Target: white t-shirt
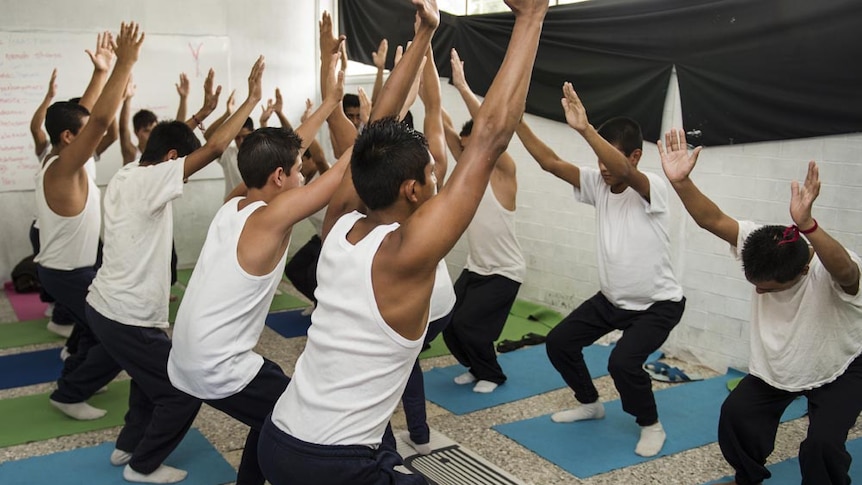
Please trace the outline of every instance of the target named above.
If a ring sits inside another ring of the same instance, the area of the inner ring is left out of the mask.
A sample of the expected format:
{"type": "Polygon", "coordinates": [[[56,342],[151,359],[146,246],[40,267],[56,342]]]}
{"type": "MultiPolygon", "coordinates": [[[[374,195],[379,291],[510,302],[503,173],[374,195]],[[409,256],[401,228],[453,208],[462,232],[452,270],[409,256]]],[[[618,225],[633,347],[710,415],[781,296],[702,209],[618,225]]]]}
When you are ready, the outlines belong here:
{"type": "Polygon", "coordinates": [[[276,404],[272,414],[274,424],[289,435],[306,442],[325,445],[362,445],[376,448],[381,442],[385,427],[400,399],[425,337],[414,340],[406,339],[389,326],[380,314],[372,285],[372,262],[384,238],[399,227],[398,223],[378,226],[354,246],[345,236],[364,215],[354,212],[343,216],[335,223],[323,244],[318,266],[317,306],[313,314],[305,349],[298,359],[292,380],[276,404]]]}
{"type": "MultiPolygon", "coordinates": [[[[775,388],[793,392],[816,388],[836,380],[862,352],[862,289],[855,295],[849,295],[836,283],[815,254],[809,264],[809,271],[792,287],[783,291],[758,294],[753,291],[751,314],[750,372],[775,388]]],[[[741,260],[741,249],[749,235],[760,226],[750,221],[739,221],[738,244],[731,247],[733,254],[741,260]]],[[[862,267],[859,256],[847,251],[856,265],[862,267]]]]}
{"type": "Polygon", "coordinates": [[[682,289],[673,273],[670,254],[668,201],[667,186],[660,177],[651,173],[645,173],[650,182],[650,201],[646,200],[631,187],[618,194],[611,193],[611,187],[603,180],[599,169],[580,167],[580,189],[574,188],[576,200],[596,207],[596,221],[598,270],[601,293],[618,308],[638,311],[645,310],[657,301],[680,301],[683,296],[682,289]]]}
{"type": "Polygon", "coordinates": [[[218,161],[223,170],[225,182],[225,198],[229,195],[234,188],[242,182],[242,178],[238,168],[238,161],[237,157],[238,153],[238,146],[232,141],[222,154],[218,161]]]}
{"type": "Polygon", "coordinates": [[[211,224],[198,261],[178,311],[172,338],[173,344],[168,363],[168,374],[172,384],[177,388],[193,396],[203,399],[222,399],[240,392],[254,379],[264,362],[262,357],[254,351],[264,327],[267,314],[282,275],[287,254],[286,250],[272,272],[263,276],[252,275],[243,270],[237,258],[238,243],[248,217],[266,204],[261,201],[252,202],[239,211],[238,205],[244,198],[238,197],[230,200],[217,212],[211,224]]]}
{"type": "Polygon", "coordinates": [[[478,206],[476,213],[465,232],[468,240],[468,252],[466,266],[468,270],[481,275],[500,275],[522,284],[526,271],[526,265],[515,232],[515,211],[509,210],[502,206],[495,195],[489,182],[478,206]]]}
{"type": "Polygon", "coordinates": [[[184,158],[141,167],[138,161],[122,166],[107,185],[104,201],[104,232],[103,263],[90,287],[87,302],[104,317],[126,325],[168,328],[168,309],[171,273],[170,264],[173,229],[172,201],[183,195],[184,158]]]}
{"type": "Polygon", "coordinates": [[[57,215],[49,206],[45,197],[44,176],[49,167],[60,158],[56,156],[46,160],[36,177],[35,196],[37,214],[36,218],[40,231],[40,251],[34,260],[44,267],[59,270],[71,270],[95,266],[101,225],[101,214],[100,191],[92,178],[88,177],[88,193],[84,208],[79,214],[69,217],[57,215]]]}

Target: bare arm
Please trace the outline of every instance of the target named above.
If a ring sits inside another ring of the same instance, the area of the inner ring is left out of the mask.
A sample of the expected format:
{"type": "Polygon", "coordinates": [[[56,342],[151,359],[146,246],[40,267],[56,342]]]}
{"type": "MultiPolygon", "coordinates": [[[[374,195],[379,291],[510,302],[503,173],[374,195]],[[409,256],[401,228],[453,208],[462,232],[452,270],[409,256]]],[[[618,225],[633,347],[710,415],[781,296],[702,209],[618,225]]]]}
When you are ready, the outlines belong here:
{"type": "Polygon", "coordinates": [[[124,165],[134,161],[137,152],[137,148],[132,141],[130,128],[131,124],[131,100],[135,93],[136,87],[130,77],[124,95],[124,99],[120,110],[119,121],[119,132],[121,153],[124,165]]]}
{"type": "Polygon", "coordinates": [[[119,138],[119,127],[116,115],[110,122],[107,130],[99,142],[95,150],[95,154],[100,156],[103,153],[119,138]]]}
{"type": "Polygon", "coordinates": [[[701,147],[696,148],[689,156],[684,131],[677,129],[665,133],[665,145],[661,140],[657,142],[663,169],[669,181],[681,200],[685,208],[698,225],[732,245],[737,245],[739,226],[737,221],[727,215],[712,201],[704,195],[689,177],[697,161],[701,147]]]}
{"type": "MultiPolygon", "coordinates": [[[[307,181],[316,171],[321,174],[325,173],[330,167],[322,147],[316,138],[316,133],[308,148],[314,166],[308,168],[303,174],[307,181]]],[[[306,109],[301,118],[301,124],[306,122],[313,112],[313,104],[310,99],[306,99],[306,109]]],[[[291,125],[280,109],[277,111],[283,127],[292,129],[291,125]]],[[[277,89],[277,97],[276,105],[279,106],[280,93],[277,89]]]]}
{"type": "MultiPolygon", "coordinates": [[[[217,107],[218,102],[222,87],[221,85],[215,86],[214,77],[214,70],[210,69],[204,83],[204,100],[201,108],[190,118],[184,121],[192,130],[198,128],[202,123],[217,107]]],[[[218,124],[215,128],[211,127],[212,131],[207,130],[203,133],[206,140],[218,127],[218,124]]],[[[228,101],[228,111],[232,111],[233,91],[228,101]]],[[[229,114],[227,112],[219,124],[223,123],[229,114]]],[[[177,118],[179,120],[184,118],[177,118]]]]}
{"type": "Polygon", "coordinates": [[[388,51],[388,40],[384,38],[380,43],[377,50],[372,55],[373,62],[377,69],[375,80],[372,91],[372,95],[371,99],[372,103],[376,100],[383,85],[383,81],[386,58],[388,51]]]}
{"type": "Polygon", "coordinates": [[[823,265],[830,274],[835,282],[841,286],[846,294],[855,295],[859,292],[860,276],[860,268],[852,259],[844,247],[817,224],[812,215],[812,209],[814,201],[819,194],[820,188],[819,171],[815,161],[810,161],[808,167],[808,171],[804,184],[800,185],[796,180],[791,183],[791,198],[790,211],[792,219],[800,230],[813,231],[805,235],[823,265]]]}
{"type": "Polygon", "coordinates": [[[580,171],[579,167],[563,160],[548,146],[537,137],[523,118],[516,129],[517,134],[524,146],[530,154],[538,163],[542,169],[569,183],[576,188],[580,188],[580,171]]]}
{"type": "Polygon", "coordinates": [[[185,73],[181,73],[179,77],[179,82],[175,85],[179,97],[178,110],[175,119],[178,120],[187,120],[187,101],[190,90],[190,81],[185,73]]]}
{"type": "Polygon", "coordinates": [[[283,98],[279,88],[276,88],[275,93],[275,102],[273,108],[276,115],[279,120],[281,127],[287,129],[292,129],[291,124],[283,112],[283,98]]]}
{"type": "Polygon", "coordinates": [[[329,69],[322,81],[326,86],[326,95],[321,106],[305,119],[302,123],[295,131],[298,136],[303,140],[300,152],[302,152],[310,146],[315,139],[317,133],[322,125],[328,118],[333,111],[340,105],[344,90],[344,70],[339,70],[336,74],[335,69],[335,64],[334,62],[329,65],[329,69]]]}
{"type": "Polygon", "coordinates": [[[252,67],[248,80],[249,92],[247,98],[227,120],[223,122],[207,141],[205,145],[192,153],[185,158],[184,169],[184,178],[187,178],[220,156],[241,129],[244,123],[262,97],[261,81],[265,66],[264,57],[260,56],[252,67]]]}
{"type": "Polygon", "coordinates": [[[78,104],[92,111],[97,99],[99,98],[106,81],[114,56],[113,50],[111,45],[113,40],[110,32],[104,32],[97,35],[97,43],[95,51],[85,50],[93,63],[94,69],[91,79],[78,104]]]}
{"type": "MultiPolygon", "coordinates": [[[[327,95],[327,81],[329,74],[333,69],[333,65],[340,56],[342,60],[341,70],[346,70],[347,59],[343,44],[345,36],[335,36],[333,32],[331,15],[325,11],[319,23],[321,64],[320,68],[321,90],[321,97],[325,99],[327,95]]],[[[346,116],[340,102],[326,120],[329,127],[333,150],[336,157],[340,157],[347,148],[353,144],[357,134],[355,126],[346,116]]]]}
{"type": "Polygon", "coordinates": [[[440,84],[439,77],[430,45],[426,54],[426,61],[421,76],[422,81],[420,85],[419,95],[425,107],[425,114],[423,126],[424,133],[429,145],[429,149],[435,162],[435,170],[438,188],[442,188],[448,167],[448,159],[446,151],[446,140],[443,128],[442,110],[440,84]]]}
{"type": "Polygon", "coordinates": [[[30,130],[34,143],[34,147],[36,156],[41,156],[49,144],[49,139],[46,132],[42,129],[46,116],[47,109],[51,104],[56,93],[57,85],[56,86],[57,69],[55,68],[52,72],[49,82],[48,89],[44,98],[34,113],[30,123],[30,130]]]}
{"type": "Polygon", "coordinates": [[[441,109],[445,141],[449,149],[456,161],[459,159],[463,150],[460,139],[459,133],[455,128],[452,120],[446,109],[441,109]]]}

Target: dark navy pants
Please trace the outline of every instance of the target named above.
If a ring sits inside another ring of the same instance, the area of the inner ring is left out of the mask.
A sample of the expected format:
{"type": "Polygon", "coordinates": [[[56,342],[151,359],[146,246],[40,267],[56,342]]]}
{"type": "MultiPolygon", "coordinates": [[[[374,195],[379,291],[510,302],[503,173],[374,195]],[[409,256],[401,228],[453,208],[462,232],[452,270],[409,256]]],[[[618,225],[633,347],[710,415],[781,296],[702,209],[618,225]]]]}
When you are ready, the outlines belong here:
{"type": "Polygon", "coordinates": [[[314,292],[317,286],[316,269],[322,246],[322,240],[315,234],[309,241],[296,252],[287,264],[285,268],[285,274],[296,289],[313,302],[316,303],[314,292]]]}

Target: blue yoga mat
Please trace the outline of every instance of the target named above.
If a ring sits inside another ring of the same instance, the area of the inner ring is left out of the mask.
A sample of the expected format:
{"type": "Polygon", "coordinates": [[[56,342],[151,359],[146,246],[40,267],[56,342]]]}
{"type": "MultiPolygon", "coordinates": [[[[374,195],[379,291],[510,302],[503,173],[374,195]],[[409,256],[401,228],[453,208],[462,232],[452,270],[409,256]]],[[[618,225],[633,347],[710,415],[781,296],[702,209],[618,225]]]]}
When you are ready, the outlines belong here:
{"type": "MultiPolygon", "coordinates": [[[[123,467],[114,467],[109,462],[110,455],[114,448],[114,443],[107,442],[97,446],[77,449],[0,464],[0,483],[7,485],[25,485],[40,484],[63,485],[129,485],[122,477],[123,467]]],[[[169,456],[165,463],[189,472],[187,478],[180,483],[184,485],[219,485],[236,481],[236,472],[198,430],[192,428],[177,449],[169,456]]]]}
{"type": "MultiPolygon", "coordinates": [[[[767,483],[784,484],[788,484],[801,483],[801,476],[798,457],[795,457],[766,467],[772,472],[772,476],[767,483]]],[[[846,448],[848,452],[854,459],[851,463],[849,474],[851,478],[854,482],[862,477],[862,460],[858,460],[862,455],[862,438],[858,439],[852,440],[846,443],[846,448]]],[[[732,475],[721,479],[709,482],[705,485],[721,484],[733,479],[732,475]]]]}
{"type": "Polygon", "coordinates": [[[54,348],[45,350],[4,356],[0,357],[0,389],[6,389],[50,382],[59,378],[63,364],[60,358],[60,348],[54,348]]]}
{"type": "Polygon", "coordinates": [[[310,315],[304,316],[302,314],[303,310],[292,310],[279,312],[269,313],[266,319],[266,325],[268,326],[285,338],[289,338],[301,336],[305,336],[311,324],[311,319],[310,315]]]}
{"type": "MultiPolygon", "coordinates": [[[[490,394],[472,392],[473,385],[457,385],[452,380],[457,376],[467,371],[460,365],[432,369],[424,373],[426,398],[456,415],[460,415],[526,398],[565,387],[565,383],[548,359],[544,345],[538,345],[498,355],[498,361],[509,379],[490,394]]],[[[607,367],[608,359],[613,346],[592,345],[583,350],[584,357],[594,379],[608,374],[607,367]]],[[[646,360],[650,361],[659,358],[662,353],[656,352],[646,360]]]]}
{"type": "MultiPolygon", "coordinates": [[[[606,419],[566,423],[553,423],[548,415],[517,422],[495,426],[494,429],[579,478],[584,478],[702,446],[716,441],[720,407],[728,393],[726,383],[728,379],[743,376],[738,371],[731,371],[725,376],[694,382],[683,383],[667,389],[655,392],[661,422],[667,434],[667,440],[660,454],[651,458],[645,458],[635,454],[634,449],[640,434],[640,429],[631,415],[624,413],[618,400],[605,403],[606,419]]],[[[781,417],[784,422],[805,415],[807,405],[806,399],[796,399],[781,417]]]]}

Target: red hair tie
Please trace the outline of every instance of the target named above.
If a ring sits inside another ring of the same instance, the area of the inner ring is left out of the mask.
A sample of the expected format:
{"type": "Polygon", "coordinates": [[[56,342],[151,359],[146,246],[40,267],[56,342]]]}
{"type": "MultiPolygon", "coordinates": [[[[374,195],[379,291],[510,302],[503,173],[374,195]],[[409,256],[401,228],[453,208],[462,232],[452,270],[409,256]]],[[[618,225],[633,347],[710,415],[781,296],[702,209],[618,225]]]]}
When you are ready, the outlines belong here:
{"type": "Polygon", "coordinates": [[[816,220],[817,219],[813,219],[815,225],[809,229],[805,230],[800,230],[798,226],[794,224],[786,227],[783,233],[783,239],[777,243],[780,246],[784,244],[796,242],[800,238],[800,234],[808,235],[812,233],[817,230],[819,226],[816,220]]]}

